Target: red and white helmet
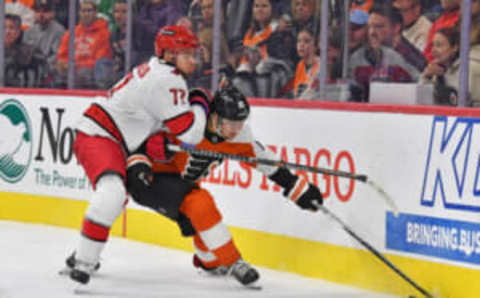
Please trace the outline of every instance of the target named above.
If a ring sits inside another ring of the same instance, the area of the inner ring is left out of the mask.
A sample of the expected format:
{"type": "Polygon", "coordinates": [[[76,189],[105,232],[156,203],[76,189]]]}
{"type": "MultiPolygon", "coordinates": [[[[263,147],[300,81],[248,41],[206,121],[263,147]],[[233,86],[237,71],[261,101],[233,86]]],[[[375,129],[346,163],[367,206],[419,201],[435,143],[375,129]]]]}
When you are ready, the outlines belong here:
{"type": "Polygon", "coordinates": [[[156,36],[155,43],[155,49],[157,56],[161,57],[163,54],[163,50],[179,50],[196,48],[200,45],[198,39],[188,28],[181,26],[169,25],[161,28],[158,32],[156,36]]]}

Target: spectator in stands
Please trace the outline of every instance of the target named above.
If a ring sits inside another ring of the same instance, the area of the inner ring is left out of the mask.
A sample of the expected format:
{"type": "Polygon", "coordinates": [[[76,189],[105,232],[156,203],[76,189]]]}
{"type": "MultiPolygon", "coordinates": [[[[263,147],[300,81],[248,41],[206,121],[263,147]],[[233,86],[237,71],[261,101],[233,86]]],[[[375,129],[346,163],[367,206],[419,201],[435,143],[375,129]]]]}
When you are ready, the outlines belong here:
{"type": "MultiPolygon", "coordinates": [[[[328,38],[327,57],[327,62],[329,66],[333,65],[338,59],[341,59],[342,53],[341,53],[343,41],[342,39],[343,39],[341,28],[333,26],[329,30],[328,38]]],[[[318,44],[318,49],[321,49],[321,45],[320,38],[318,44]]]]}
{"type": "Polygon", "coordinates": [[[42,87],[53,87],[52,82],[57,59],[57,51],[59,47],[61,39],[65,32],[65,28],[54,19],[54,14],[52,0],[36,0],[34,5],[35,15],[35,24],[24,33],[24,42],[32,46],[36,53],[40,54],[40,59],[45,60],[47,68],[44,72],[48,79],[44,82],[42,82],[42,87]]]}
{"type": "Polygon", "coordinates": [[[5,70],[4,74],[5,82],[5,86],[18,87],[38,87],[43,78],[42,61],[36,58],[33,47],[24,43],[22,40],[21,19],[18,15],[6,14],[5,17],[5,34],[4,38],[5,52],[5,70]]]}
{"type": "Polygon", "coordinates": [[[423,15],[428,19],[433,22],[442,14],[443,10],[442,5],[440,0],[422,0],[423,15]]]}
{"type": "Polygon", "coordinates": [[[259,48],[255,46],[249,46],[244,48],[242,58],[242,66],[237,69],[234,76],[233,80],[233,85],[239,89],[245,96],[250,97],[257,97],[258,95],[256,84],[256,68],[262,59],[262,54],[259,48]]]}
{"type": "MultiPolygon", "coordinates": [[[[198,14],[195,18],[193,15],[189,17],[193,24],[193,28],[191,30],[198,33],[206,29],[213,29],[213,25],[215,17],[214,12],[214,0],[199,0],[192,3],[199,8],[198,14]]],[[[226,24],[224,18],[224,11],[225,5],[227,1],[222,1],[222,4],[220,8],[220,28],[222,39],[225,39],[228,46],[228,41],[226,37],[226,24]]],[[[243,47],[240,42],[236,45],[243,47]]],[[[239,48],[238,51],[242,51],[239,48]]]]}
{"type": "Polygon", "coordinates": [[[266,42],[267,50],[267,59],[269,55],[275,58],[275,59],[279,59],[286,63],[293,72],[300,59],[297,52],[296,47],[296,38],[291,31],[275,31],[266,42]]]}
{"type": "MultiPolygon", "coordinates": [[[[365,46],[368,42],[367,31],[368,33],[367,24],[369,17],[369,13],[359,9],[355,9],[350,12],[349,21],[349,39],[348,37],[349,56],[361,47],[365,46]]],[[[343,69],[343,61],[342,57],[337,57],[331,66],[331,71],[330,75],[332,80],[335,81],[341,78],[344,78],[343,69]]],[[[337,38],[343,36],[343,32],[338,31],[342,29],[336,29],[336,33],[334,30],[330,30],[330,34],[335,33],[337,38]]],[[[336,36],[330,36],[330,40],[334,40],[336,36]]]]}
{"type": "Polygon", "coordinates": [[[240,56],[243,51],[243,42],[245,35],[249,28],[251,23],[252,16],[253,0],[228,0],[225,9],[225,20],[227,20],[225,23],[225,36],[227,40],[231,53],[240,56]]]}
{"type": "Polygon", "coordinates": [[[272,0],[272,4],[274,9],[274,15],[290,14],[291,16],[292,10],[292,1],[290,0],[272,0]]]}
{"type": "Polygon", "coordinates": [[[5,0],[5,13],[20,16],[22,21],[22,30],[25,30],[34,25],[34,12],[33,10],[34,0],[5,0]]]}
{"type": "Polygon", "coordinates": [[[98,5],[98,17],[102,17],[103,18],[108,22],[110,30],[114,30],[114,25],[115,25],[113,12],[114,14],[114,5],[116,1],[117,0],[100,0],[99,4],[98,5]]]}
{"type": "MultiPolygon", "coordinates": [[[[127,0],[115,0],[113,11],[115,29],[110,36],[110,41],[113,57],[113,71],[114,81],[117,81],[125,75],[125,64],[127,45],[126,33],[127,29],[127,15],[128,7],[127,0]]],[[[137,46],[132,42],[130,61],[130,69],[139,64],[139,56],[137,46]]],[[[133,32],[136,30],[133,27],[133,32]]]]}
{"type": "Polygon", "coordinates": [[[194,32],[194,28],[193,23],[189,17],[187,16],[183,16],[178,19],[176,23],[177,26],[181,26],[185,27],[191,31],[192,32],[194,32]]]}
{"type": "MultiPolygon", "coordinates": [[[[52,0],[53,5],[54,9],[54,16],[57,22],[59,22],[64,28],[68,28],[69,1],[61,0],[52,0]]],[[[80,5],[76,5],[77,10],[78,12],[79,6],[80,5]]]]}
{"type": "Polygon", "coordinates": [[[267,55],[266,43],[271,34],[276,31],[278,26],[278,22],[274,19],[273,15],[273,11],[272,4],[270,0],[254,0],[252,12],[252,22],[250,27],[244,37],[243,44],[246,47],[257,47],[260,51],[262,59],[265,59],[267,55]]]}
{"type": "Polygon", "coordinates": [[[383,40],[375,23],[375,19],[370,16],[368,22],[368,44],[354,52],[349,60],[348,71],[348,76],[351,80],[351,100],[365,102],[369,100],[369,86],[371,81],[377,80],[387,82],[414,82],[418,79],[420,72],[403,58],[399,53],[392,49],[383,45],[383,40]]]}
{"type": "Polygon", "coordinates": [[[393,0],[393,6],[399,10],[402,16],[403,26],[402,35],[420,51],[423,53],[427,42],[429,32],[431,28],[432,23],[426,16],[422,15],[422,0],[393,0]]]}
{"type": "Polygon", "coordinates": [[[415,67],[421,72],[427,64],[426,60],[422,53],[402,35],[402,17],[398,9],[390,5],[382,5],[376,4],[371,9],[368,23],[369,29],[376,38],[384,45],[392,48],[402,56],[409,63],[415,67]]]}
{"type": "Polygon", "coordinates": [[[460,18],[460,6],[461,0],[441,0],[441,4],[444,11],[440,16],[433,24],[429,32],[427,43],[424,50],[424,55],[429,63],[433,60],[433,56],[431,52],[433,45],[433,37],[437,31],[443,28],[450,28],[455,26],[458,22],[460,18]]]}
{"type": "MultiPolygon", "coordinates": [[[[335,26],[332,26],[330,30],[328,38],[327,59],[328,78],[332,83],[339,82],[343,81],[343,66],[342,68],[343,60],[342,50],[343,44],[343,28],[335,26]]],[[[321,44],[319,41],[318,48],[321,49],[321,44]]]]}
{"type": "Polygon", "coordinates": [[[252,97],[271,98],[293,98],[292,90],[294,73],[292,66],[285,62],[284,56],[296,51],[294,47],[294,38],[290,32],[274,32],[267,42],[267,58],[261,60],[261,54],[257,47],[249,47],[245,48],[245,57],[251,66],[249,71],[245,70],[236,72],[232,80],[233,85],[252,97]]]}
{"type": "Polygon", "coordinates": [[[349,51],[350,56],[354,51],[367,44],[367,25],[369,14],[363,10],[355,9],[350,12],[349,23],[349,39],[348,41],[349,51]]]}
{"type": "Polygon", "coordinates": [[[139,14],[136,18],[136,22],[138,26],[134,36],[136,41],[134,42],[139,45],[139,49],[141,57],[141,60],[147,60],[154,52],[154,40],[157,33],[160,28],[167,25],[174,25],[182,15],[182,10],[183,6],[182,1],[174,0],[150,0],[143,4],[140,8],[139,14]]]}
{"type": "MultiPolygon", "coordinates": [[[[112,73],[113,69],[112,54],[110,43],[110,35],[107,22],[103,19],[97,17],[97,0],[81,0],[79,15],[79,23],[75,29],[75,54],[74,58],[75,66],[75,88],[90,89],[105,89],[111,86],[113,76],[112,73]]],[[[68,60],[69,32],[67,31],[63,37],[57,55],[57,69],[61,83],[65,84],[68,68],[68,60]]]]}
{"type": "Polygon", "coordinates": [[[200,0],[199,3],[200,3],[201,13],[201,17],[196,27],[198,32],[206,28],[212,28],[213,26],[214,14],[214,1],[212,0],[200,0]]]}
{"type": "MultiPolygon", "coordinates": [[[[213,32],[212,28],[206,28],[198,33],[199,45],[199,60],[194,72],[190,77],[188,81],[189,88],[200,87],[209,90],[211,89],[211,83],[213,70],[212,67],[212,52],[213,32]]],[[[220,77],[231,78],[234,71],[229,60],[229,50],[226,41],[222,37],[220,47],[220,77]]]]}
{"type": "MultiPolygon", "coordinates": [[[[422,74],[420,81],[422,83],[434,83],[434,98],[435,104],[442,105],[449,105],[456,106],[458,102],[459,74],[460,68],[459,50],[460,46],[460,33],[455,26],[450,28],[444,28],[437,31],[434,36],[432,52],[433,59],[428,65],[422,74]]],[[[475,106],[480,106],[480,85],[477,83],[480,82],[480,47],[477,45],[472,47],[470,54],[469,67],[469,103],[475,106]]]]}
{"type": "Polygon", "coordinates": [[[471,42],[471,46],[478,44],[480,41],[480,0],[472,0],[471,15],[470,38],[471,42]]]}
{"type": "Polygon", "coordinates": [[[293,87],[294,98],[299,99],[313,99],[318,94],[319,88],[319,81],[320,57],[316,54],[317,52],[315,36],[308,28],[304,28],[299,33],[297,37],[297,51],[301,59],[296,68],[294,83],[293,87]]]}
{"type": "Polygon", "coordinates": [[[308,28],[315,36],[319,36],[320,32],[320,3],[316,0],[292,0],[291,3],[292,16],[292,20],[291,29],[294,36],[298,36],[299,32],[304,28],[308,28]]]}

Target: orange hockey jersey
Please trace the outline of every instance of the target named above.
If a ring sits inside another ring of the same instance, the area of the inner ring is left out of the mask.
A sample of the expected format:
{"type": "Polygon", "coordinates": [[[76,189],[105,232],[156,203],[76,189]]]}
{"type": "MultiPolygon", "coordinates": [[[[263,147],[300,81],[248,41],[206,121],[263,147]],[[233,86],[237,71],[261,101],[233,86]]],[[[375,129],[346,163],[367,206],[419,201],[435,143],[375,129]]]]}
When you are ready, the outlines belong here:
{"type": "MultiPolygon", "coordinates": [[[[267,148],[258,141],[255,140],[250,128],[247,123],[237,136],[231,140],[225,140],[214,134],[207,133],[202,141],[195,146],[195,148],[205,150],[245,156],[272,159],[278,159],[271,150],[267,148]]],[[[158,162],[154,162],[153,166],[154,172],[180,173],[186,179],[193,181],[197,181],[208,174],[211,169],[222,162],[219,160],[214,160],[199,156],[190,155],[185,152],[179,152],[174,155],[173,159],[166,163],[158,162]]],[[[259,171],[268,176],[276,171],[277,167],[262,165],[254,165],[259,171]]],[[[176,143],[179,144],[178,140],[176,143]]]]}

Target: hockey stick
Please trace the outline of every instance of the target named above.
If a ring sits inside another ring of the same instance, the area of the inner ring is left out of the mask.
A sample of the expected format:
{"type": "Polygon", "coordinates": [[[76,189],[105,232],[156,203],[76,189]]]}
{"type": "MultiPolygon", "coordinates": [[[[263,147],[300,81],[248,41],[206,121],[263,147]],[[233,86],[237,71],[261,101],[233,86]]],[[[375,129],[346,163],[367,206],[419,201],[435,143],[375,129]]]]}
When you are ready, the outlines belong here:
{"type": "Polygon", "coordinates": [[[198,149],[183,147],[177,145],[169,144],[167,149],[177,152],[185,152],[193,154],[218,159],[227,159],[250,163],[254,163],[273,166],[283,167],[291,169],[302,170],[317,173],[353,179],[365,183],[374,189],[382,198],[392,210],[395,216],[398,216],[399,210],[392,198],[378,185],[371,180],[369,180],[367,175],[361,174],[356,174],[348,172],[310,166],[287,162],[280,160],[273,160],[262,158],[244,156],[198,149]]]}
{"type": "Polygon", "coordinates": [[[254,163],[272,166],[284,167],[292,169],[303,170],[323,174],[336,176],[358,180],[363,182],[367,182],[368,178],[366,175],[359,174],[355,174],[348,172],[331,170],[329,169],[303,165],[287,162],[279,160],[272,160],[268,159],[244,156],[206,150],[183,147],[177,145],[169,144],[167,149],[177,152],[186,152],[192,154],[213,158],[218,159],[227,159],[239,161],[249,163],[254,163]]]}
{"type": "Polygon", "coordinates": [[[333,221],[337,222],[346,232],[356,240],[369,251],[396,273],[412,286],[420,292],[427,298],[433,298],[432,294],[431,294],[419,285],[398,268],[381,253],[371,245],[359,236],[337,216],[324,206],[319,204],[315,205],[328,217],[333,221]]]}

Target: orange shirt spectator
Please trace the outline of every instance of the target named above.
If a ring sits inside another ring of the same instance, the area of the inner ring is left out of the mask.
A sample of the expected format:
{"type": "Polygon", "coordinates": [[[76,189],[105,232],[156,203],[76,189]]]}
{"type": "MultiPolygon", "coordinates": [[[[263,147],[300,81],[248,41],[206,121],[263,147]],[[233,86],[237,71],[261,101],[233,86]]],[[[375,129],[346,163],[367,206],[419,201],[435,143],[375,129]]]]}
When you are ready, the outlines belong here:
{"type": "Polygon", "coordinates": [[[299,32],[297,38],[297,51],[301,59],[297,65],[293,86],[294,98],[301,99],[312,99],[318,95],[319,87],[319,77],[318,79],[320,64],[320,59],[316,54],[316,46],[317,42],[315,37],[311,31],[307,28],[305,28],[299,32]]]}
{"type": "Polygon", "coordinates": [[[266,58],[267,54],[266,45],[266,41],[277,28],[277,22],[273,20],[272,3],[268,0],[255,0],[253,5],[253,9],[252,13],[253,17],[252,24],[247,32],[244,37],[243,45],[246,47],[253,47],[258,46],[262,54],[262,58],[266,58]]]}
{"type": "Polygon", "coordinates": [[[297,98],[301,96],[307,89],[312,89],[318,91],[319,86],[319,82],[318,73],[320,65],[320,60],[316,59],[314,63],[307,67],[307,66],[304,60],[300,61],[297,66],[294,81],[294,96],[297,98]]]}
{"type": "MultiPolygon", "coordinates": [[[[77,25],[75,29],[75,54],[74,58],[76,67],[82,67],[93,68],[96,60],[103,58],[112,58],[112,54],[109,41],[110,35],[107,21],[103,19],[96,19],[90,26],[86,27],[82,24],[77,25]]],[[[68,61],[69,32],[67,31],[63,37],[57,55],[57,61],[68,61]]]]}
{"type": "MultiPolygon", "coordinates": [[[[97,18],[97,6],[95,0],[81,0],[80,5],[79,23],[75,29],[74,55],[75,69],[75,88],[81,88],[94,89],[98,88],[105,89],[110,87],[113,79],[113,68],[112,53],[110,45],[110,34],[107,21],[103,19],[97,18]]],[[[62,87],[67,77],[68,68],[69,32],[67,31],[63,37],[57,53],[57,69],[58,75],[56,84],[62,87]]]]}

